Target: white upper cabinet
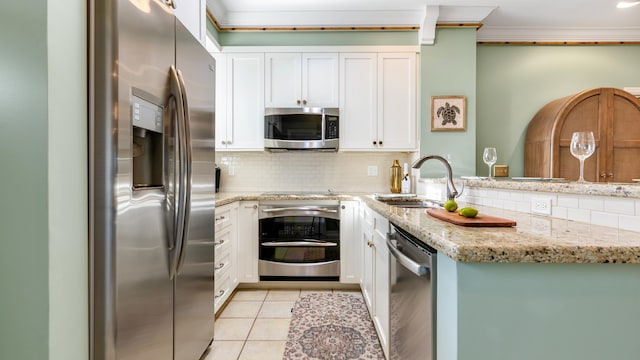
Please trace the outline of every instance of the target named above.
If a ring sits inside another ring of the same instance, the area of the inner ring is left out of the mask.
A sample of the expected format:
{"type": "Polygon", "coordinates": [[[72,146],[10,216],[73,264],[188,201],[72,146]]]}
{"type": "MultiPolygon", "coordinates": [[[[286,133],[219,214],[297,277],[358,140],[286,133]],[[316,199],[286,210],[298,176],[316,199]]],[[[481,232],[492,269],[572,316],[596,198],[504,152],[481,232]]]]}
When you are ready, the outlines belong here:
{"type": "Polygon", "coordinates": [[[264,150],[264,53],[241,53],[232,54],[216,55],[220,75],[217,82],[216,137],[216,147],[220,150],[264,150]]]}
{"type": "Polygon", "coordinates": [[[379,53],[378,59],[378,147],[387,150],[413,150],[417,147],[416,134],[417,130],[416,111],[416,53],[379,53]]]}
{"type": "Polygon", "coordinates": [[[173,11],[175,15],[180,21],[199,42],[205,47],[206,41],[206,0],[173,0],[175,7],[173,11]]]}
{"type": "Polygon", "coordinates": [[[340,150],[351,149],[374,149],[378,139],[377,126],[377,53],[341,53],[340,58],[340,150]]]}
{"type": "Polygon", "coordinates": [[[417,149],[416,70],[416,53],[342,53],[340,57],[340,150],[412,151],[417,149]]]}
{"type": "Polygon", "coordinates": [[[339,78],[338,67],[338,53],[266,53],[265,58],[265,106],[290,108],[295,107],[338,107],[338,82],[339,78]]]}

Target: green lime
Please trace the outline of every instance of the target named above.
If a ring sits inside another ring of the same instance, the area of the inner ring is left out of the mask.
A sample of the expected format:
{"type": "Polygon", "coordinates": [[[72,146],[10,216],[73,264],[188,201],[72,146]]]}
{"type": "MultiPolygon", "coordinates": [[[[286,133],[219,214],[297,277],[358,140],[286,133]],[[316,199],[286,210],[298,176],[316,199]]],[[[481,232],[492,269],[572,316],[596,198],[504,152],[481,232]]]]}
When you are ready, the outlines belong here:
{"type": "Polygon", "coordinates": [[[459,215],[469,218],[473,218],[474,217],[478,214],[478,210],[474,208],[470,207],[465,207],[459,210],[459,215]]]}
{"type": "Polygon", "coordinates": [[[447,200],[443,205],[444,209],[450,212],[452,212],[456,210],[458,208],[458,204],[453,200],[447,200]]]}

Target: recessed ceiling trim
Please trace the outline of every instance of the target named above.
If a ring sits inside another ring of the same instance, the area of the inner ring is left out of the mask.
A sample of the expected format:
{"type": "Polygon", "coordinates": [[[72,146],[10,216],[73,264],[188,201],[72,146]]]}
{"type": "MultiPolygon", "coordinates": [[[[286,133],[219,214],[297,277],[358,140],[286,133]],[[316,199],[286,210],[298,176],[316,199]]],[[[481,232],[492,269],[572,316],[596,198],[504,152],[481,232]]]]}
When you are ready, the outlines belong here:
{"type": "Polygon", "coordinates": [[[485,25],[482,29],[478,30],[477,42],[567,42],[572,43],[581,42],[635,42],[640,41],[640,27],[634,28],[560,28],[538,27],[494,27],[485,25]]]}

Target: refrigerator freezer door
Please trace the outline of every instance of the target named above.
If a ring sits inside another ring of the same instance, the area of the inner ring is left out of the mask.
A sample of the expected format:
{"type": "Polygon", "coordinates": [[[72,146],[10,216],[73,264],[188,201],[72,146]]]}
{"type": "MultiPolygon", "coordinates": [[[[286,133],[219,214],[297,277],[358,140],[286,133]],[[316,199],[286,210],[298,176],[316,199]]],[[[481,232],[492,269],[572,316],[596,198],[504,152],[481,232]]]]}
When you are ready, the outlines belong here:
{"type": "Polygon", "coordinates": [[[92,17],[92,102],[95,106],[91,137],[92,175],[91,197],[92,201],[91,223],[92,227],[92,350],[94,360],[173,359],[173,282],[169,279],[168,252],[165,219],[165,195],[162,183],[145,184],[142,180],[134,191],[134,173],[138,170],[157,180],[157,174],[144,167],[153,164],[157,173],[156,158],[162,160],[162,135],[159,129],[133,131],[132,118],[146,109],[158,109],[157,125],[161,125],[169,91],[169,69],[174,61],[174,18],[163,3],[154,1],[145,2],[146,6],[123,0],[91,1],[92,17]],[[142,109],[131,102],[134,97],[149,107],[142,109]],[[152,162],[135,162],[133,158],[147,156],[152,162]]]}
{"type": "MultiPolygon", "coordinates": [[[[117,359],[172,359],[173,347],[173,284],[169,277],[168,258],[168,240],[165,221],[165,193],[163,188],[151,188],[134,191],[132,182],[133,154],[132,114],[137,110],[131,104],[132,91],[147,95],[146,100],[166,108],[169,94],[169,70],[174,58],[174,44],[173,17],[159,2],[148,2],[148,9],[140,9],[128,1],[118,1],[118,26],[117,80],[118,86],[117,136],[116,219],[115,223],[116,229],[116,320],[117,328],[116,339],[117,359]]],[[[145,149],[145,151],[163,151],[159,149],[145,149]]]]}
{"type": "Polygon", "coordinates": [[[214,59],[193,37],[180,22],[176,19],[176,67],[180,73],[185,85],[184,91],[188,102],[189,116],[190,150],[192,160],[190,177],[191,201],[187,225],[185,229],[186,240],[175,280],[175,360],[197,360],[205,350],[213,338],[214,309],[213,304],[214,240],[215,176],[214,108],[215,87],[214,59]]]}

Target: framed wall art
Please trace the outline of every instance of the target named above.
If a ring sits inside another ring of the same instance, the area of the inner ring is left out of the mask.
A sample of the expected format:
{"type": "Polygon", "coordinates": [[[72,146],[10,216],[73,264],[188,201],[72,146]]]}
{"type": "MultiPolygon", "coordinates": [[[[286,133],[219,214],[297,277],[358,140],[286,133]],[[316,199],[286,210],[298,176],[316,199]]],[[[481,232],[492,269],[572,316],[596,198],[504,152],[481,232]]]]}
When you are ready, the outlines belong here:
{"type": "Polygon", "coordinates": [[[431,96],[431,131],[464,131],[466,128],[466,96],[431,96]]]}

